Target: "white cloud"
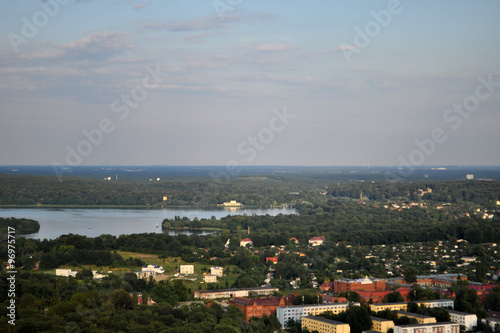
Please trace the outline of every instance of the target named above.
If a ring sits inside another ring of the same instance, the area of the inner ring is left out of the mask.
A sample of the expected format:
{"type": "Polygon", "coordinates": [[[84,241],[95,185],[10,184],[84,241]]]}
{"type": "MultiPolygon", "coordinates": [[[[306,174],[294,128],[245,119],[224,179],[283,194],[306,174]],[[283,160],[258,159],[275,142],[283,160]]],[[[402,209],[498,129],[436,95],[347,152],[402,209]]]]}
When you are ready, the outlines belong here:
{"type": "Polygon", "coordinates": [[[234,15],[226,15],[223,22],[216,16],[205,17],[194,20],[182,22],[174,23],[147,23],[143,24],[143,27],[152,29],[157,30],[165,30],[175,32],[195,31],[204,30],[220,29],[228,27],[230,23],[238,22],[241,21],[241,17],[234,15]]]}

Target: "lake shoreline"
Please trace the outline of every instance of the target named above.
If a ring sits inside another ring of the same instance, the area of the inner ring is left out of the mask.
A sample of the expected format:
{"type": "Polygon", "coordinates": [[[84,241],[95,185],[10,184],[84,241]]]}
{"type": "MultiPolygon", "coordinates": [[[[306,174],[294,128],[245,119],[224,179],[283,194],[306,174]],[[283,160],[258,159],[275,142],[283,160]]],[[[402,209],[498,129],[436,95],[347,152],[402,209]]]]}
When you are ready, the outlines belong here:
{"type": "Polygon", "coordinates": [[[171,234],[204,234],[224,232],[224,229],[213,226],[207,226],[197,229],[186,226],[175,227],[162,230],[162,222],[166,219],[174,220],[176,217],[201,220],[214,218],[220,219],[230,215],[269,215],[274,216],[280,214],[288,215],[297,213],[295,209],[286,208],[272,209],[253,209],[243,208],[230,210],[221,208],[208,209],[178,208],[157,209],[142,207],[138,208],[124,207],[113,207],[101,208],[91,207],[68,206],[64,207],[23,207],[19,208],[9,207],[0,207],[0,217],[8,218],[12,217],[20,219],[24,218],[36,220],[40,223],[39,233],[32,234],[27,238],[40,239],[54,239],[64,234],[76,234],[91,237],[97,237],[103,234],[109,234],[117,237],[123,234],[160,233],[167,232],[171,234]]]}
{"type": "Polygon", "coordinates": [[[132,205],[0,205],[0,209],[133,209],[156,210],[180,209],[210,210],[231,210],[235,209],[239,210],[250,209],[270,209],[291,208],[289,207],[264,207],[252,206],[230,207],[211,206],[202,208],[197,206],[170,206],[162,207],[154,206],[132,205]]]}

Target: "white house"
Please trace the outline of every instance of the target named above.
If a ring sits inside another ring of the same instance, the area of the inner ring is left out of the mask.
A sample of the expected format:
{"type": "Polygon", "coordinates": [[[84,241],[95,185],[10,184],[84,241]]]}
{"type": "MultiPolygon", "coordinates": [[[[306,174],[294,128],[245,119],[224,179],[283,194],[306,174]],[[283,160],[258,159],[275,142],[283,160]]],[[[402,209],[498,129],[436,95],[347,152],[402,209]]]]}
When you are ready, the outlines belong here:
{"type": "Polygon", "coordinates": [[[252,246],[253,244],[252,240],[250,238],[246,238],[240,241],[240,247],[246,247],[247,245],[252,246]]]}
{"type": "Polygon", "coordinates": [[[56,269],[56,274],[57,276],[61,276],[70,277],[68,276],[76,277],[77,271],[73,271],[70,269],[56,269]]]}
{"type": "Polygon", "coordinates": [[[154,277],[156,276],[156,272],[151,270],[151,271],[146,270],[142,270],[140,271],[136,271],[135,274],[136,274],[138,278],[147,278],[154,277]]]}
{"type": "Polygon", "coordinates": [[[93,278],[96,279],[103,279],[101,278],[105,277],[105,275],[98,273],[95,269],[93,272],[92,270],[93,276],[93,278]]]}
{"type": "Polygon", "coordinates": [[[318,237],[314,237],[312,238],[308,241],[309,245],[314,246],[319,246],[323,244],[325,240],[325,238],[324,236],[320,236],[318,237]]]}
{"type": "Polygon", "coordinates": [[[204,282],[207,283],[217,283],[217,276],[213,275],[205,275],[204,278],[204,282]]]}
{"type": "Polygon", "coordinates": [[[157,274],[163,274],[164,272],[164,270],[162,266],[154,265],[150,264],[142,267],[142,271],[153,271],[157,274]]]}
{"type": "Polygon", "coordinates": [[[223,268],[221,267],[211,267],[211,269],[210,267],[211,275],[214,275],[218,277],[222,277],[223,275],[223,268]]]}
{"type": "Polygon", "coordinates": [[[190,275],[194,274],[194,265],[180,265],[180,274],[185,275],[190,275]]]}

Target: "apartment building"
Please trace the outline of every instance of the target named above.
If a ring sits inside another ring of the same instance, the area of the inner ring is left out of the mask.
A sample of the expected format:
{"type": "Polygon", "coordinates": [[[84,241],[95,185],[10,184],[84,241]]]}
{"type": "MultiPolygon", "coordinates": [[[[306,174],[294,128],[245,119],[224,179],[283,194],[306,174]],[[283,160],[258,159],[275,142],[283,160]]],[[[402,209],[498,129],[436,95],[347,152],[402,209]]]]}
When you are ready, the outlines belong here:
{"type": "Polygon", "coordinates": [[[450,316],[450,320],[453,322],[458,323],[461,325],[465,326],[467,330],[472,330],[473,326],[477,326],[477,316],[474,314],[466,313],[452,310],[448,310],[450,316]]]}
{"type": "Polygon", "coordinates": [[[458,323],[448,322],[442,322],[440,323],[419,324],[407,325],[394,325],[394,333],[460,333],[460,326],[458,323]]]}
{"type": "Polygon", "coordinates": [[[306,329],[311,332],[316,331],[319,333],[350,333],[350,327],[348,324],[319,317],[311,316],[307,316],[302,318],[302,325],[301,323],[302,330],[306,329]]]}
{"type": "Polygon", "coordinates": [[[290,318],[296,322],[300,323],[303,317],[308,316],[315,316],[324,312],[329,311],[336,314],[346,311],[348,307],[348,303],[335,303],[333,304],[304,305],[280,307],[276,308],[276,315],[278,320],[281,324],[283,328],[286,328],[286,324],[290,318]]]}

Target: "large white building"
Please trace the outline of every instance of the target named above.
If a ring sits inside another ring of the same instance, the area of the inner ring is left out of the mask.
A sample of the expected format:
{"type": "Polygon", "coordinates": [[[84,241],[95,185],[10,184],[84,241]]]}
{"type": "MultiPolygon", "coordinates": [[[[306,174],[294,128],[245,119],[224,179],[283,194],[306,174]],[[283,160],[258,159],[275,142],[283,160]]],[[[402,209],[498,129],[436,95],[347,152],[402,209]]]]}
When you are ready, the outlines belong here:
{"type": "Polygon", "coordinates": [[[451,322],[442,322],[440,323],[417,324],[394,326],[394,333],[460,333],[460,324],[451,322]]]}
{"type": "Polygon", "coordinates": [[[448,310],[450,316],[450,320],[453,322],[458,323],[461,325],[465,326],[467,330],[472,330],[473,326],[477,326],[477,316],[474,314],[467,313],[455,311],[453,310],[448,310]]]}
{"type": "Polygon", "coordinates": [[[194,274],[194,265],[180,265],[180,274],[185,275],[189,275],[194,274]]]}
{"type": "Polygon", "coordinates": [[[199,299],[211,299],[230,298],[237,297],[260,296],[264,296],[270,295],[275,292],[279,292],[279,288],[269,287],[257,287],[253,288],[239,288],[229,289],[207,290],[199,290],[193,292],[193,297],[199,299]]]}
{"type": "Polygon", "coordinates": [[[322,313],[326,311],[330,311],[336,314],[346,311],[348,307],[348,303],[336,303],[332,304],[305,305],[303,305],[280,307],[276,308],[276,315],[278,320],[281,324],[283,328],[286,328],[286,325],[289,319],[293,319],[296,323],[301,323],[302,317],[307,316],[315,316],[322,313]]]}

